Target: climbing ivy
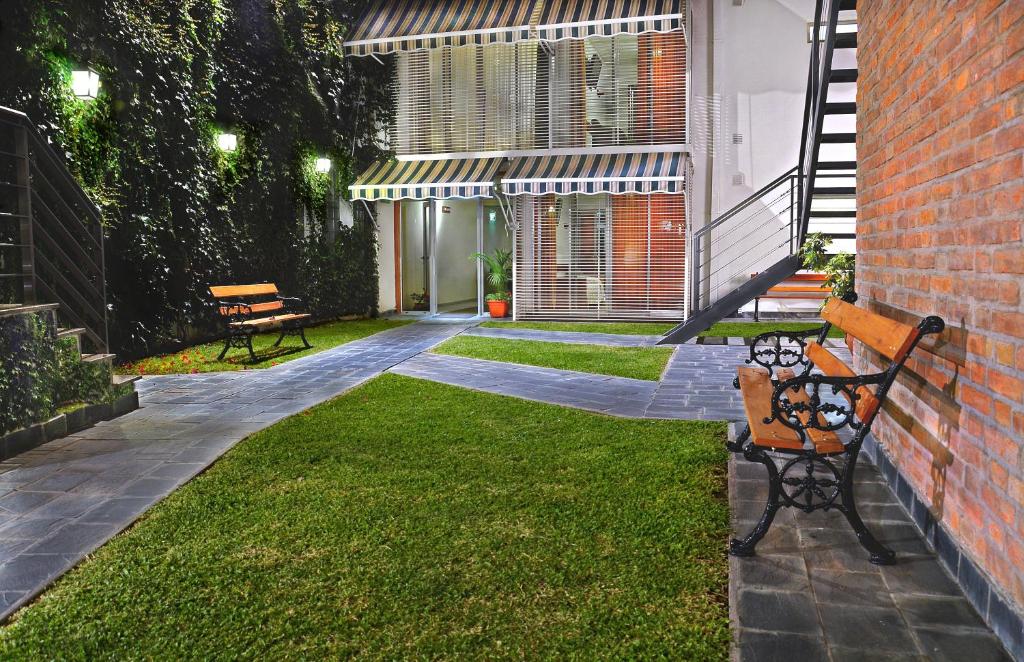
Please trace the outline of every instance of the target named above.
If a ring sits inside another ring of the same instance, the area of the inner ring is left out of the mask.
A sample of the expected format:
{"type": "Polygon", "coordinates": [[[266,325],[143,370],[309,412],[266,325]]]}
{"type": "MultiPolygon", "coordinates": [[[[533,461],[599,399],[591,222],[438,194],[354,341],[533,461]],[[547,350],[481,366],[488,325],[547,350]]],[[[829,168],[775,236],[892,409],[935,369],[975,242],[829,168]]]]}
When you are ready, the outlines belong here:
{"type": "Polygon", "coordinates": [[[0,27],[0,104],[25,111],[64,154],[70,169],[100,207],[107,234],[107,269],[113,342],[121,354],[149,353],[214,331],[205,287],[214,283],[276,281],[286,292],[307,297],[319,317],[375,313],[377,283],[373,225],[365,213],[357,214],[355,227],[327,233],[327,191],[345,191],[357,171],[383,155],[375,140],[376,129],[390,120],[389,72],[372,60],[342,57],[341,44],[362,3],[355,0],[24,0],[12,4],[0,27]],[[71,70],[88,66],[99,72],[103,86],[97,100],[81,101],[70,92],[71,70]],[[238,135],[237,152],[219,151],[216,136],[223,131],[238,135]],[[316,156],[332,158],[332,174],[315,172],[316,156]]]}

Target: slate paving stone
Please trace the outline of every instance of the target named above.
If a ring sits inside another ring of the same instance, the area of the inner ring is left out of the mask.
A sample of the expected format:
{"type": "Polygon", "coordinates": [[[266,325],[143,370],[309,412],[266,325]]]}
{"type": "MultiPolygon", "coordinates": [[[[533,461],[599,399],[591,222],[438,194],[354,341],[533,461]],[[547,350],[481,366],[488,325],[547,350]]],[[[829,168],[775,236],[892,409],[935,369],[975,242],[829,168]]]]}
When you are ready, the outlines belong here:
{"type": "Polygon", "coordinates": [[[737,618],[744,628],[774,632],[816,635],[820,632],[817,610],[811,596],[804,592],[759,589],[747,588],[739,591],[736,607],[737,618]]]}
{"type": "Polygon", "coordinates": [[[752,588],[805,592],[810,592],[810,583],[805,562],[799,555],[785,555],[761,553],[753,557],[742,559],[730,556],[730,573],[738,575],[738,584],[752,588]]]}
{"type": "Polygon", "coordinates": [[[72,566],[71,557],[59,554],[36,554],[22,553],[0,566],[0,585],[4,588],[3,592],[28,592],[36,590],[41,586],[45,586],[72,566]]]}
{"type": "Polygon", "coordinates": [[[740,659],[746,662],[829,662],[829,656],[822,638],[804,635],[741,630],[738,634],[736,645],[740,659]]]}
{"type": "Polygon", "coordinates": [[[912,627],[945,627],[976,628],[984,631],[988,628],[965,598],[958,597],[932,596],[897,594],[894,598],[904,617],[912,627]]]}
{"type": "Polygon", "coordinates": [[[871,607],[844,605],[842,609],[825,609],[821,611],[822,624],[828,644],[839,647],[860,649],[867,654],[898,653],[913,654],[919,652],[916,643],[899,611],[895,608],[871,607]]]}
{"type": "Polygon", "coordinates": [[[38,551],[44,551],[49,554],[61,554],[66,555],[70,558],[80,558],[95,549],[101,544],[121,530],[120,524],[108,522],[102,523],[92,523],[77,521],[65,525],[25,550],[26,555],[38,551]]]}
{"type": "Polygon", "coordinates": [[[922,629],[914,630],[928,658],[937,662],[1010,662],[1011,658],[994,635],[989,633],[967,632],[948,629],[922,629]]]}
{"type": "Polygon", "coordinates": [[[0,499],[0,508],[4,511],[18,515],[25,515],[29,513],[57,497],[57,493],[41,492],[29,492],[17,490],[6,495],[0,499]]]}

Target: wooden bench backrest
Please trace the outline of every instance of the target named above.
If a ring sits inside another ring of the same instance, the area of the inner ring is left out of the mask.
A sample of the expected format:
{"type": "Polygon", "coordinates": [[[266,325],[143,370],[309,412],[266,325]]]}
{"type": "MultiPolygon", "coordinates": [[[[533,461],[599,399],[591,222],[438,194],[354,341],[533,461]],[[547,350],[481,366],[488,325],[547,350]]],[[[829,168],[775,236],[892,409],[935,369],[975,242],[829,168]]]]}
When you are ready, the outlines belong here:
{"type": "Polygon", "coordinates": [[[216,298],[224,298],[267,295],[278,295],[278,289],[274,283],[265,283],[263,284],[239,285],[215,286],[210,286],[209,290],[212,296],[216,298]]]}
{"type": "Polygon", "coordinates": [[[919,329],[857,307],[837,298],[831,298],[822,310],[822,318],[839,328],[878,352],[893,361],[901,361],[913,346],[920,333],[919,329]]]}

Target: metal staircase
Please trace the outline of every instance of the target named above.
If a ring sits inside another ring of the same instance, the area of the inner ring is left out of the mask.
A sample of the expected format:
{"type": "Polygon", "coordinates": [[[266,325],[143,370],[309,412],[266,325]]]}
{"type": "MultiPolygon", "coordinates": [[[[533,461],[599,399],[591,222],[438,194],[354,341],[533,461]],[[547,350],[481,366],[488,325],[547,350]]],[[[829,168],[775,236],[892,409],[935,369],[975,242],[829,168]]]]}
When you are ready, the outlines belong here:
{"type": "Polygon", "coordinates": [[[59,304],[57,315],[63,337],[76,337],[85,361],[109,361],[104,253],[104,232],[98,210],[66,168],[64,162],[25,114],[0,106],[0,313],[13,314],[40,304],[59,304]]]}
{"type": "Polygon", "coordinates": [[[690,314],[687,320],[668,333],[659,344],[679,344],[691,339],[719,320],[729,316],[761,294],[793,276],[801,267],[798,251],[809,233],[822,233],[833,237],[832,250],[854,252],[856,213],[856,47],[855,0],[817,0],[814,34],[821,36],[811,51],[799,165],[757,192],[726,213],[693,233],[689,245],[690,314]]]}

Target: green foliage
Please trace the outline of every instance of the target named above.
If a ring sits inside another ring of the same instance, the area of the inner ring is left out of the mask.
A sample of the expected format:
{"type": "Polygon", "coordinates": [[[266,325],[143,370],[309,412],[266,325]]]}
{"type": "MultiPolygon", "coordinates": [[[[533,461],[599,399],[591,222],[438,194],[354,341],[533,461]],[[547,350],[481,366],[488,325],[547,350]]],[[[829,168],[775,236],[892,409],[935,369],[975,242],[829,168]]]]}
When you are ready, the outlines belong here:
{"type": "Polygon", "coordinates": [[[504,291],[500,291],[492,293],[486,295],[485,300],[488,301],[498,301],[511,302],[511,297],[509,293],[504,291]]]}
{"type": "Polygon", "coordinates": [[[362,2],[354,0],[26,0],[7,7],[0,42],[0,104],[27,112],[65,155],[69,168],[99,205],[107,231],[108,291],[112,306],[112,341],[121,353],[143,353],[218,329],[209,315],[208,284],[274,280],[289,294],[312,293],[311,280],[332,290],[316,292],[313,312],[322,318],[344,313],[367,314],[376,311],[375,238],[370,218],[360,215],[355,230],[326,237],[327,191],[343,192],[361,167],[382,155],[373,135],[391,111],[386,68],[369,59],[343,58],[340,45],[362,2]],[[102,84],[99,99],[81,102],[70,93],[70,71],[88,65],[100,73],[102,84]],[[228,154],[217,149],[216,135],[223,130],[239,135],[238,150],[228,154]],[[320,154],[335,162],[330,176],[314,172],[313,159],[320,154]]]}
{"type": "Polygon", "coordinates": [[[855,255],[843,252],[830,256],[825,252],[833,240],[820,233],[809,234],[800,250],[800,254],[804,268],[811,271],[824,273],[827,277],[824,286],[832,288],[832,296],[844,298],[855,292],[855,255]]]}
{"type": "Polygon", "coordinates": [[[97,403],[110,401],[114,396],[111,386],[111,371],[108,364],[83,364],[74,339],[56,339],[52,317],[31,314],[0,317],[0,434],[47,420],[56,414],[59,406],[75,402],[97,403]]]}
{"type": "MultiPolygon", "coordinates": [[[[487,270],[486,280],[497,295],[505,294],[510,291],[512,279],[512,252],[498,248],[493,255],[477,252],[470,256],[470,260],[478,260],[482,262],[487,270]]],[[[488,300],[508,300],[508,298],[493,298],[489,295],[488,300]]]]}

